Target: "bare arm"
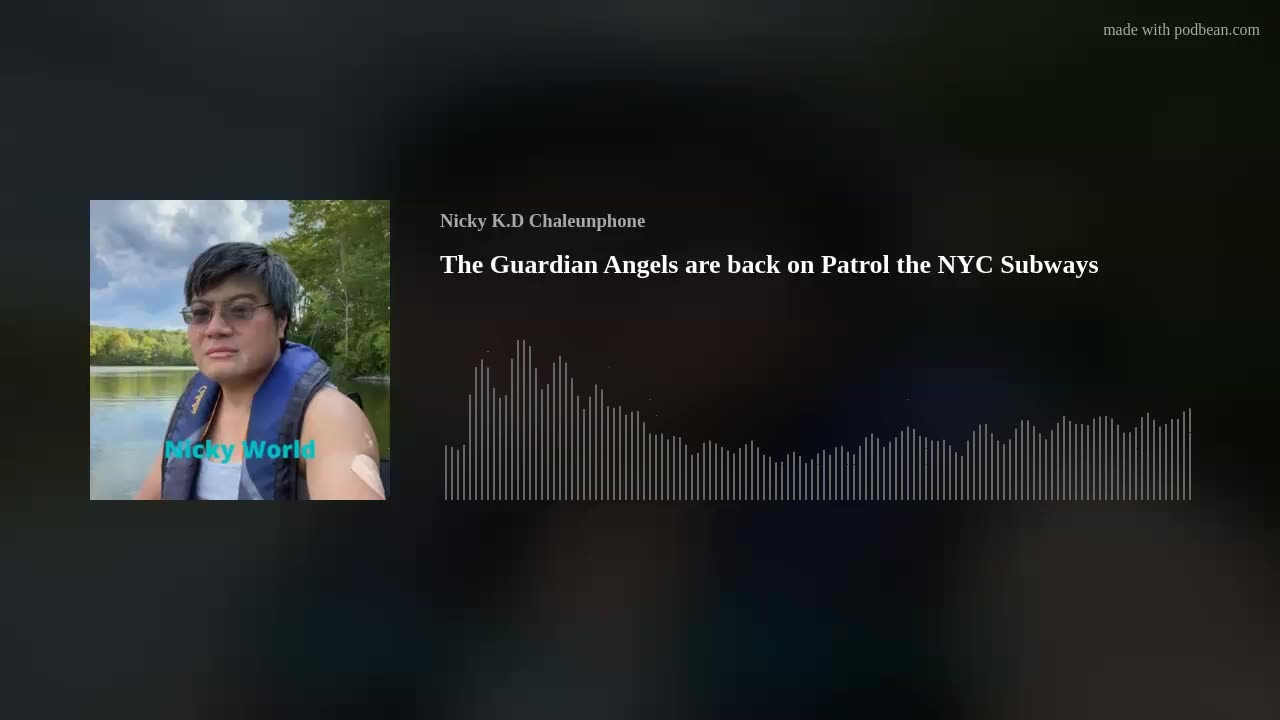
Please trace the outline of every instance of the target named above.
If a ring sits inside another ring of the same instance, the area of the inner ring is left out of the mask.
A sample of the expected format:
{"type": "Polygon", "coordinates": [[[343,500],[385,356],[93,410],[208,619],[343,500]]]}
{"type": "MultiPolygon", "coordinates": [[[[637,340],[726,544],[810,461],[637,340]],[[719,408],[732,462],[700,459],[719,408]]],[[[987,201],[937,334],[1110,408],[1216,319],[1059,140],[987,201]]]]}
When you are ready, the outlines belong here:
{"type": "Polygon", "coordinates": [[[380,458],[375,434],[362,410],[341,392],[329,387],[317,393],[308,406],[302,423],[301,442],[305,446],[314,440],[315,457],[304,459],[308,493],[312,499],[354,499],[385,500],[385,494],[378,472],[380,458]]]}
{"type": "Polygon", "coordinates": [[[157,455],[148,472],[141,486],[133,498],[136,500],[161,500],[161,469],[162,465],[163,451],[156,454],[157,455]]]}

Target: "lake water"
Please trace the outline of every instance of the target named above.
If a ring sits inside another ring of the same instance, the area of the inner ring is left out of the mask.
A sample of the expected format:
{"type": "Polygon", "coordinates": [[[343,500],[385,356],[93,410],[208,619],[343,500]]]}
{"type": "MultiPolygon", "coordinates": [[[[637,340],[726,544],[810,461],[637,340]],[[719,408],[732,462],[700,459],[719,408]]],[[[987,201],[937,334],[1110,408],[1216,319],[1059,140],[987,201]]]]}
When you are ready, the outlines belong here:
{"type": "MultiPolygon", "coordinates": [[[[173,409],[186,384],[196,371],[196,367],[104,367],[90,366],[90,499],[127,499],[135,493],[159,450],[173,409]]],[[[390,384],[333,379],[334,383],[344,392],[359,392],[367,415],[379,441],[381,457],[390,459],[390,384]]]]}

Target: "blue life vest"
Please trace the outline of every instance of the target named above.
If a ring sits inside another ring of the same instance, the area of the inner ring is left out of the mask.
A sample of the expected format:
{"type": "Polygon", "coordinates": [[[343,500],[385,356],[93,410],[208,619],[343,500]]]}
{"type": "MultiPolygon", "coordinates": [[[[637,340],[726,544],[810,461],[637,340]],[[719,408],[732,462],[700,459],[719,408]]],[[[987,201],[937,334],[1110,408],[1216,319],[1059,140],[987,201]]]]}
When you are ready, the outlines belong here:
{"type": "MultiPolygon", "coordinates": [[[[284,350],[253,397],[246,441],[289,444],[300,438],[303,415],[313,395],[329,381],[331,371],[312,348],[288,341],[284,350]]],[[[298,472],[298,458],[270,458],[265,456],[243,459],[239,499],[294,499],[306,497],[306,488],[298,472]]],[[[219,385],[198,371],[186,387],[175,408],[164,440],[177,444],[185,440],[191,446],[201,442],[220,393],[219,385]]],[[[195,486],[200,463],[199,458],[174,456],[162,459],[161,494],[162,499],[186,500],[195,498],[195,486]]]]}

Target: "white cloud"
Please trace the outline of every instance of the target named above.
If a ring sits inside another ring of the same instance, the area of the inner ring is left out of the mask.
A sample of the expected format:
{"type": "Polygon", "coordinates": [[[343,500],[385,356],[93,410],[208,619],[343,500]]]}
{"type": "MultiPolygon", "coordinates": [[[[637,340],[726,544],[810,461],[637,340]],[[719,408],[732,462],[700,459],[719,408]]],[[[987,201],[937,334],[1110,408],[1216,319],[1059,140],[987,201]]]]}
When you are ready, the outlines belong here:
{"type": "Polygon", "coordinates": [[[138,328],[183,328],[176,312],[182,304],[182,286],[189,263],[204,249],[220,242],[238,241],[262,244],[287,232],[287,201],[217,201],[160,200],[156,201],[91,201],[90,210],[90,312],[99,324],[138,328]]]}

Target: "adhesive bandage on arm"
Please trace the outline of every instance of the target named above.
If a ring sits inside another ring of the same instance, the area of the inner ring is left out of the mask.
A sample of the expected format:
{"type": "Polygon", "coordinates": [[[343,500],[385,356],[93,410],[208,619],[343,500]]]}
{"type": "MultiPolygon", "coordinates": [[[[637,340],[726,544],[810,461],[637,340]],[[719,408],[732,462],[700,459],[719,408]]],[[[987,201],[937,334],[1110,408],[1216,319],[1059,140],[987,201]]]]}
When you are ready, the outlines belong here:
{"type": "Polygon", "coordinates": [[[385,492],[380,477],[378,465],[372,458],[366,455],[360,454],[353,457],[351,463],[351,470],[381,498],[385,500],[385,492]]]}

